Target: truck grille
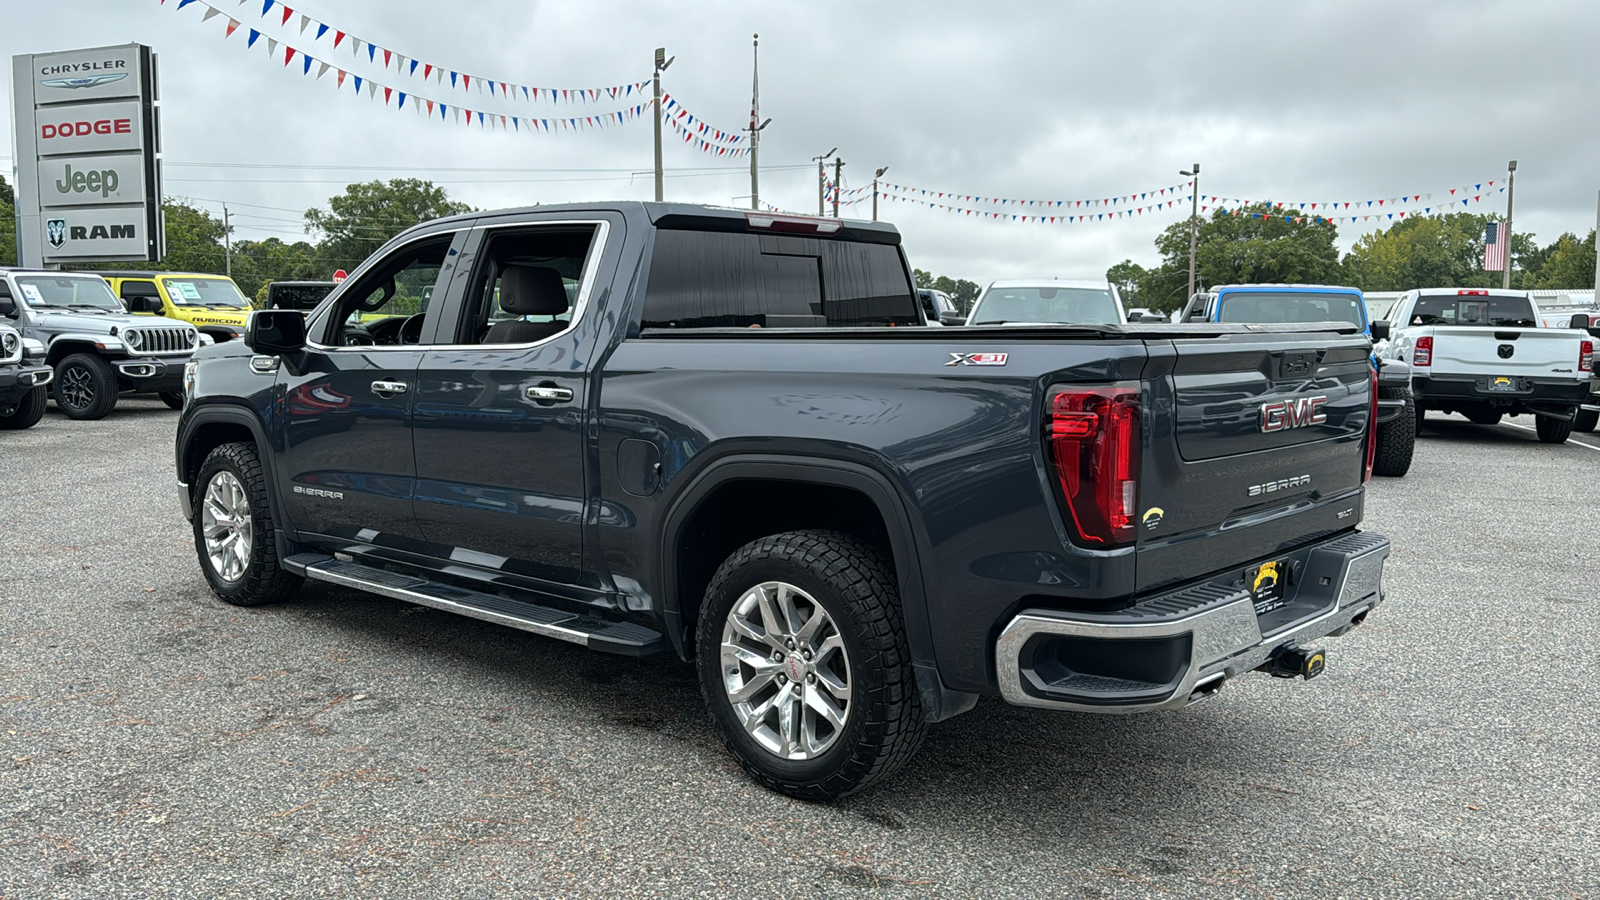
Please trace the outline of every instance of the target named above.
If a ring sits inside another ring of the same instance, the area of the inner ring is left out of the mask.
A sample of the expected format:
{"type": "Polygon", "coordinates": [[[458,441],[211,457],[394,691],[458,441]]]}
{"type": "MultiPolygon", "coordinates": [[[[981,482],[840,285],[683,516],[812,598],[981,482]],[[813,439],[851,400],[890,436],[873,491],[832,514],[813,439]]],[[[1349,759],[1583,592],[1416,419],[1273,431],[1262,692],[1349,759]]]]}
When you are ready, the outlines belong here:
{"type": "Polygon", "coordinates": [[[192,352],[197,342],[197,332],[191,328],[142,328],[137,330],[143,341],[135,353],[141,355],[179,354],[192,352]]]}

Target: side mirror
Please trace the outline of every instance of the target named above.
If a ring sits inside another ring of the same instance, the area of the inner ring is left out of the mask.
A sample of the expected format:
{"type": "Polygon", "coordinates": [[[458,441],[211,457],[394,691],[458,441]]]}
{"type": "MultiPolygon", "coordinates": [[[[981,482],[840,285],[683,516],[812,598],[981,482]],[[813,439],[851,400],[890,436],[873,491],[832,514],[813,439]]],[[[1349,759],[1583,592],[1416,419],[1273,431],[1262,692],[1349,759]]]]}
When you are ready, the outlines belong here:
{"type": "Polygon", "coordinates": [[[250,314],[243,341],[256,354],[278,356],[293,353],[303,349],[306,344],[306,321],[304,315],[296,311],[262,310],[250,314]]]}
{"type": "Polygon", "coordinates": [[[130,311],[136,313],[159,313],[162,309],[162,304],[160,298],[145,295],[143,296],[135,296],[128,299],[130,311]]]}
{"type": "Polygon", "coordinates": [[[1384,320],[1375,320],[1370,323],[1371,339],[1376,342],[1389,339],[1391,335],[1390,323],[1384,320]]]}
{"type": "Polygon", "coordinates": [[[17,314],[17,309],[15,301],[11,296],[0,296],[0,314],[8,318],[15,318],[17,314]]]}
{"type": "Polygon", "coordinates": [[[1579,313],[1572,316],[1569,324],[1569,328],[1587,330],[1590,326],[1590,318],[1588,314],[1579,313]]]}
{"type": "Polygon", "coordinates": [[[941,316],[940,320],[943,325],[953,327],[965,326],[967,323],[967,317],[961,315],[948,313],[941,316]]]}

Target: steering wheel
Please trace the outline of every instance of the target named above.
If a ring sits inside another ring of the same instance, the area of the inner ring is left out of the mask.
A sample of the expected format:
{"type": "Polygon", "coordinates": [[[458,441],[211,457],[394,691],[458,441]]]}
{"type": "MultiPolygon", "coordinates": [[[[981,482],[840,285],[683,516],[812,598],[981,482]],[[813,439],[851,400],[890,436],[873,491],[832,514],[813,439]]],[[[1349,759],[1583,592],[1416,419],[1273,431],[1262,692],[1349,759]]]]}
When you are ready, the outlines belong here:
{"type": "Polygon", "coordinates": [[[422,332],[425,322],[426,313],[418,313],[407,318],[401,326],[398,332],[399,343],[403,345],[415,345],[420,344],[422,332]]]}
{"type": "Polygon", "coordinates": [[[361,346],[374,345],[376,342],[373,335],[365,328],[359,325],[351,325],[345,327],[342,332],[342,342],[347,346],[361,346]]]}

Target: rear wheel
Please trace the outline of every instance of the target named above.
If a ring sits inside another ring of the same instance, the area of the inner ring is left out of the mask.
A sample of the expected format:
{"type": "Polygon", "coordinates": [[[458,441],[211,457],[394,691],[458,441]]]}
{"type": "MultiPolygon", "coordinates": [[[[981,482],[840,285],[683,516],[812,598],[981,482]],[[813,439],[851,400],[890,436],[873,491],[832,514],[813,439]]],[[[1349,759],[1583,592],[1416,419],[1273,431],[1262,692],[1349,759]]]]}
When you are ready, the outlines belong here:
{"type": "Polygon", "coordinates": [[[1416,405],[1407,388],[1379,388],[1379,399],[1402,399],[1406,401],[1401,416],[1378,426],[1373,472],[1375,476],[1400,477],[1406,474],[1412,461],[1418,428],[1416,420],[1418,414],[1416,405]]]}
{"type": "Polygon", "coordinates": [[[254,445],[242,442],[220,445],[207,456],[196,478],[196,507],[193,522],[194,539],[200,566],[213,592],[226,603],[239,606],[253,606],[285,600],[301,586],[303,579],[281,568],[277,554],[276,533],[268,498],[268,486],[254,445]]]}
{"type": "Polygon", "coordinates": [[[1600,423],[1600,411],[1580,409],[1573,420],[1573,430],[1582,433],[1592,433],[1600,423]]]}
{"type": "Polygon", "coordinates": [[[118,390],[115,375],[111,367],[103,358],[90,354],[74,354],[66,357],[57,364],[53,387],[56,403],[61,412],[70,418],[81,420],[97,420],[109,414],[116,404],[118,390]]]}
{"type": "Polygon", "coordinates": [[[15,405],[7,409],[0,409],[0,430],[18,430],[30,428],[41,420],[47,406],[47,389],[41,386],[28,391],[16,401],[15,405]]]}
{"type": "Polygon", "coordinates": [[[184,399],[184,394],[180,391],[164,391],[159,393],[159,397],[170,409],[179,410],[183,409],[184,399]]]}
{"type": "Polygon", "coordinates": [[[1501,423],[1503,413],[1496,411],[1475,411],[1477,410],[1466,413],[1468,419],[1475,424],[1492,426],[1501,423]]]}
{"type": "Polygon", "coordinates": [[[721,565],[707,590],[698,625],[697,666],[703,695],[723,742],[745,770],[769,788],[803,800],[830,800],[855,792],[897,771],[917,751],[926,729],[901,620],[895,579],[884,557],[868,544],[847,535],[823,531],[799,531],[763,538],[742,547],[721,565]]]}
{"type": "Polygon", "coordinates": [[[1561,444],[1567,442],[1573,428],[1573,422],[1569,419],[1560,419],[1544,416],[1536,416],[1535,426],[1538,437],[1541,442],[1551,444],[1561,444]]]}

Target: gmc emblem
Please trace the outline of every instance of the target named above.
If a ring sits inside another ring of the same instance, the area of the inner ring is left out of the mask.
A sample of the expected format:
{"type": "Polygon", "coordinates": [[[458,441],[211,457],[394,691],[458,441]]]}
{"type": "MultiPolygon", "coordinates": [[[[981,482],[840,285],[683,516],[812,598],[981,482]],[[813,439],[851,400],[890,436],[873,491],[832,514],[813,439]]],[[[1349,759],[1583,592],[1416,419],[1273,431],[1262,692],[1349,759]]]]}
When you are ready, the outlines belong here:
{"type": "Polygon", "coordinates": [[[1329,399],[1325,396],[1318,396],[1265,403],[1260,406],[1259,430],[1264,433],[1269,433],[1324,423],[1327,415],[1320,409],[1329,399]]]}

